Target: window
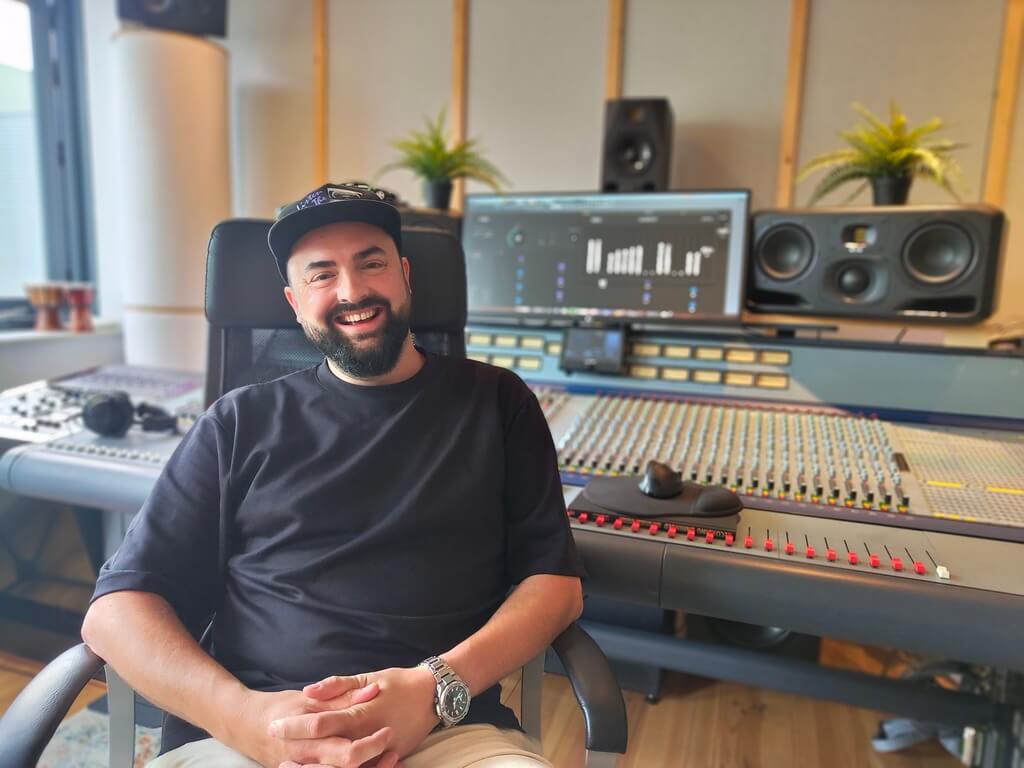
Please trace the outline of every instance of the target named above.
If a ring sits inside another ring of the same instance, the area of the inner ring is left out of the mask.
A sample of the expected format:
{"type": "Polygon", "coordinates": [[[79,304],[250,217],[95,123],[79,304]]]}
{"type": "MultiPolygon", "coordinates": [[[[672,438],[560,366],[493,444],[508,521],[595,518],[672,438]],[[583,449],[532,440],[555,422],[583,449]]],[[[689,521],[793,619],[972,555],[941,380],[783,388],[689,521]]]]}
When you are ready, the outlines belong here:
{"type": "MultiPolygon", "coordinates": [[[[0,233],[0,298],[7,306],[23,304],[25,283],[47,280],[93,280],[93,238],[84,100],[84,65],[79,4],[60,0],[0,0],[0,233]]],[[[0,305],[0,325],[17,318],[0,305]]]]}

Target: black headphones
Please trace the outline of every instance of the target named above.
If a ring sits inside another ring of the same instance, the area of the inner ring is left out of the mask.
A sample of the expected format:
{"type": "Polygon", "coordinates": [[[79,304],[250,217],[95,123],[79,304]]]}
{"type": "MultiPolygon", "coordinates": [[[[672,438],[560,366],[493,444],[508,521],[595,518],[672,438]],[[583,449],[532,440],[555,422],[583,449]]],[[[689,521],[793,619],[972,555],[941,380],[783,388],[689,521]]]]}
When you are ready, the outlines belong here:
{"type": "Polygon", "coordinates": [[[137,406],[133,405],[127,392],[120,391],[93,394],[85,403],[82,413],[83,422],[88,429],[100,435],[112,437],[123,437],[134,423],[140,424],[144,432],[177,430],[177,418],[161,407],[141,403],[137,406]]]}

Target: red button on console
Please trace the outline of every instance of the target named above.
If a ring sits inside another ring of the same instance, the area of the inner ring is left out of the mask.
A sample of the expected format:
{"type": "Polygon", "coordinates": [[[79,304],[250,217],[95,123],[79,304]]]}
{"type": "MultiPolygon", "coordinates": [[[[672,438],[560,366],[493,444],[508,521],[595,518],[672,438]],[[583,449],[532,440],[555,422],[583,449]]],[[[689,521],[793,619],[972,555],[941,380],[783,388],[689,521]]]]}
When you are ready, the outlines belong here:
{"type": "Polygon", "coordinates": [[[901,558],[897,557],[892,557],[891,563],[893,570],[898,571],[902,571],[903,567],[902,563],[901,558]]]}
{"type": "Polygon", "coordinates": [[[815,551],[813,547],[807,546],[805,550],[805,554],[808,559],[813,559],[815,556],[815,551]]]}
{"type": "Polygon", "coordinates": [[[588,513],[584,512],[579,513],[577,520],[580,524],[588,522],[589,517],[588,513]]]}
{"type": "Polygon", "coordinates": [[[623,522],[623,518],[619,517],[617,517],[613,524],[613,528],[617,530],[622,528],[623,522]]]}
{"type": "Polygon", "coordinates": [[[787,555],[793,555],[795,550],[795,545],[791,542],[786,542],[785,547],[784,545],[784,550],[787,555]]]}
{"type": "Polygon", "coordinates": [[[828,561],[833,562],[837,559],[836,550],[829,548],[826,552],[826,556],[828,561]]]}
{"type": "Polygon", "coordinates": [[[753,541],[752,536],[747,535],[744,539],[744,547],[749,549],[753,547],[753,541]]]}
{"type": "Polygon", "coordinates": [[[707,531],[705,537],[706,543],[710,544],[714,544],[714,533],[711,531],[707,531]]]}
{"type": "Polygon", "coordinates": [[[869,554],[869,563],[871,567],[876,568],[880,567],[880,559],[878,555],[874,554],[869,554]]]}
{"type": "Polygon", "coordinates": [[[605,515],[599,513],[595,519],[596,524],[599,526],[603,526],[607,519],[605,515]]]}
{"type": "Polygon", "coordinates": [[[651,523],[649,527],[649,532],[652,536],[656,534],[660,528],[660,523],[651,523]]]}
{"type": "Polygon", "coordinates": [[[922,575],[927,571],[923,563],[919,561],[915,561],[913,565],[914,570],[918,575],[922,575]]]}
{"type": "Polygon", "coordinates": [[[635,519],[632,523],[631,527],[631,531],[635,533],[639,531],[640,529],[640,521],[635,519]]]}
{"type": "Polygon", "coordinates": [[[667,535],[671,538],[675,538],[678,530],[677,526],[673,525],[669,525],[667,529],[667,535]]]}
{"type": "Polygon", "coordinates": [[[848,562],[852,565],[857,565],[859,561],[858,556],[856,552],[850,551],[852,552],[848,552],[848,562]]]}
{"type": "Polygon", "coordinates": [[[732,546],[734,542],[734,535],[730,533],[725,533],[725,542],[726,546],[732,546]]]}
{"type": "Polygon", "coordinates": [[[695,537],[695,528],[688,528],[686,533],[686,537],[688,541],[694,541],[695,537]]]}
{"type": "Polygon", "coordinates": [[[764,541],[764,549],[767,551],[772,551],[774,546],[773,541],[769,538],[764,541]]]}

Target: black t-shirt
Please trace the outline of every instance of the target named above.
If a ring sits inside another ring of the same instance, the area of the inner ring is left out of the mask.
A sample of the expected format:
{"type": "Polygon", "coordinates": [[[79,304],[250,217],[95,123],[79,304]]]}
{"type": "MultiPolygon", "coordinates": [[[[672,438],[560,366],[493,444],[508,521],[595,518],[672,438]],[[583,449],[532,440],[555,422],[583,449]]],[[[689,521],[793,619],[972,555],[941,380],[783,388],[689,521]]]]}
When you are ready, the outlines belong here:
{"type": "MultiPolygon", "coordinates": [[[[578,575],[581,571],[567,521],[553,443],[538,401],[518,377],[507,371],[471,361],[427,355],[420,371],[408,380],[388,386],[356,386],[338,380],[324,363],[266,384],[247,386],[223,396],[195,424],[170,459],[116,554],[102,568],[93,598],[120,590],[142,590],[163,596],[196,637],[215,616],[207,641],[212,656],[250,688],[267,691],[299,688],[325,677],[410,665],[451,648],[483,626],[515,584],[534,574],[578,575]]],[[[497,685],[475,698],[466,721],[516,727],[514,715],[500,704],[497,685]]],[[[171,717],[164,729],[164,751],[206,735],[171,717]]]]}

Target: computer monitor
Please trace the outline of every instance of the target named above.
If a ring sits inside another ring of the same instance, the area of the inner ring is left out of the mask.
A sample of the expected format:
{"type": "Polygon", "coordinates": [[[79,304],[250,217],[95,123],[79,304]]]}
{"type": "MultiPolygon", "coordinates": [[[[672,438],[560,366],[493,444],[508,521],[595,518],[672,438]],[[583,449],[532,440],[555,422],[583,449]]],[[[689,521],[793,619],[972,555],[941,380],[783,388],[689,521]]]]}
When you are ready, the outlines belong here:
{"type": "Polygon", "coordinates": [[[738,321],[741,309],[749,200],[748,190],[616,194],[586,193],[469,195],[464,209],[463,244],[466,256],[469,311],[474,318],[501,317],[584,319],[621,323],[719,321],[738,321]]]}

